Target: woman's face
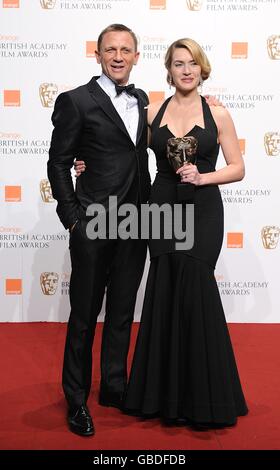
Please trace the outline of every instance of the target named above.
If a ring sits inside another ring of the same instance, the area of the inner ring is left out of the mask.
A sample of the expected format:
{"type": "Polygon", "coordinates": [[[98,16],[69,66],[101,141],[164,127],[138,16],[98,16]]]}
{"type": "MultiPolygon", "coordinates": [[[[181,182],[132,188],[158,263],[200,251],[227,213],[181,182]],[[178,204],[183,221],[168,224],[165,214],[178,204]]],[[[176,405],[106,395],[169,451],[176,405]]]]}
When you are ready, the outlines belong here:
{"type": "Polygon", "coordinates": [[[170,72],[175,88],[179,89],[183,91],[190,91],[194,89],[199,85],[201,73],[201,67],[195,62],[191,53],[185,48],[176,48],[173,53],[171,65],[170,72]]]}

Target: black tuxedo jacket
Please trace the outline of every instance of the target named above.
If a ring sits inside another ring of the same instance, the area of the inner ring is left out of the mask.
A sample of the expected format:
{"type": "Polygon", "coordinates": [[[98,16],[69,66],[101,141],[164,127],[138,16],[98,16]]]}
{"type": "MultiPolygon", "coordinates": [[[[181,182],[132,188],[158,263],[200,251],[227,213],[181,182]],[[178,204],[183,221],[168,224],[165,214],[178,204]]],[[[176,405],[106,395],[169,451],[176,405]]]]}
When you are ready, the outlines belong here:
{"type": "Polygon", "coordinates": [[[121,118],[114,107],[109,97],[96,82],[97,77],[93,77],[89,83],[59,95],[56,101],[52,119],[54,127],[49,154],[48,169],[48,177],[50,181],[54,198],[58,201],[57,213],[65,228],[71,227],[78,218],[84,217],[87,206],[94,202],[103,204],[107,209],[109,197],[113,195],[118,197],[118,205],[129,202],[146,202],[149,196],[150,186],[150,178],[148,168],[147,139],[147,124],[146,107],[149,99],[143,90],[138,89],[137,94],[139,113],[139,120],[136,146],[132,141],[121,118]],[[86,161],[86,171],[77,179],[76,190],[74,189],[70,170],[75,158],[86,161]]]}

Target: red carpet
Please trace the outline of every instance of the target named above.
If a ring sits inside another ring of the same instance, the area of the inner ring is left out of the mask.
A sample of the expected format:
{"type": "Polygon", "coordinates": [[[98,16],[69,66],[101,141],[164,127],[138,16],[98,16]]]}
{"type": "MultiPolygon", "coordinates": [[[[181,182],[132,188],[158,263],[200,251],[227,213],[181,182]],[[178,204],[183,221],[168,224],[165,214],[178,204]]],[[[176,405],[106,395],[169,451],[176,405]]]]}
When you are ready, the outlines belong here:
{"type": "MultiPolygon", "coordinates": [[[[88,404],[93,415],[96,427],[96,436],[88,438],[79,437],[69,432],[65,420],[66,407],[60,385],[62,360],[66,325],[58,323],[1,323],[0,328],[0,357],[1,371],[0,402],[0,449],[96,449],[100,450],[133,449],[203,450],[222,449],[280,449],[280,356],[279,352],[280,336],[280,324],[230,324],[230,331],[244,391],[250,411],[248,416],[240,418],[236,427],[218,430],[200,432],[184,427],[172,427],[164,426],[156,419],[146,421],[124,415],[116,409],[97,406],[97,395],[99,380],[99,353],[102,324],[98,325],[94,351],[95,370],[92,394],[88,404]]],[[[137,323],[133,331],[132,349],[134,345],[137,328],[137,323]]]]}

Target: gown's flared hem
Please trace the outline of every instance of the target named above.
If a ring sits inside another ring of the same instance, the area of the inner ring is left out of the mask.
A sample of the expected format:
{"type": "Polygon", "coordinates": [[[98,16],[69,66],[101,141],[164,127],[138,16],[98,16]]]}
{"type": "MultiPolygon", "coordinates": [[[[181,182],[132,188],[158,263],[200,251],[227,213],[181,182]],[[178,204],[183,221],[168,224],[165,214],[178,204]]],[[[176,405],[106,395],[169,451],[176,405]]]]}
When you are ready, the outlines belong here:
{"type": "Polygon", "coordinates": [[[165,424],[178,426],[183,425],[194,427],[208,428],[211,429],[227,427],[231,427],[236,425],[239,417],[247,416],[248,410],[247,406],[242,406],[243,411],[240,411],[237,415],[234,409],[231,415],[235,417],[225,422],[223,417],[221,420],[217,420],[205,421],[203,416],[200,420],[199,418],[194,419],[192,414],[185,414],[183,413],[179,415],[171,417],[167,412],[167,414],[159,410],[155,411],[143,412],[139,410],[124,408],[122,409],[122,413],[139,418],[148,419],[161,419],[165,424]]]}
{"type": "Polygon", "coordinates": [[[148,279],[140,327],[129,381],[124,402],[124,413],[145,417],[160,417],[165,420],[185,420],[195,424],[204,423],[210,427],[235,425],[238,417],[248,413],[241,386],[213,268],[197,259],[178,252],[171,254],[165,254],[152,259],[148,279]]]}

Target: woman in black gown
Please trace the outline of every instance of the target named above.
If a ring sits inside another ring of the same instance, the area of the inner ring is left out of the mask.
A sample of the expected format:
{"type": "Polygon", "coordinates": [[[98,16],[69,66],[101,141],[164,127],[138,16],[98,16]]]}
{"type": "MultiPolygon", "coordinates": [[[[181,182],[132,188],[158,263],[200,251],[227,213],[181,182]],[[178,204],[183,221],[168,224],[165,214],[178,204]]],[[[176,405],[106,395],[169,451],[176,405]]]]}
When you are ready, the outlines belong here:
{"type": "Polygon", "coordinates": [[[204,98],[198,94],[198,85],[209,77],[211,68],[205,53],[197,43],[190,39],[183,39],[174,42],[167,51],[165,64],[168,72],[168,81],[175,89],[175,94],[162,103],[152,103],[148,109],[148,120],[150,128],[150,146],[157,158],[157,174],[152,188],[150,203],[162,204],[167,203],[171,204],[178,203],[178,183],[193,183],[194,187],[193,201],[194,205],[194,245],[190,250],[176,251],[175,240],[150,240],[149,245],[151,260],[139,332],[124,404],[125,412],[146,416],[157,416],[174,421],[184,419],[190,423],[209,427],[234,425],[238,416],[247,414],[248,410],[244,399],[221,301],[214,275],[214,271],[223,240],[223,206],[218,185],[241,180],[244,175],[244,166],[233,122],[227,110],[222,107],[209,107],[204,98]],[[175,173],[167,158],[167,142],[176,137],[180,139],[193,136],[197,140],[196,164],[186,164],[175,173]],[[215,167],[220,145],[227,165],[216,172],[215,167]]]}

